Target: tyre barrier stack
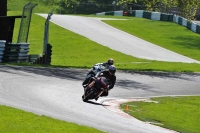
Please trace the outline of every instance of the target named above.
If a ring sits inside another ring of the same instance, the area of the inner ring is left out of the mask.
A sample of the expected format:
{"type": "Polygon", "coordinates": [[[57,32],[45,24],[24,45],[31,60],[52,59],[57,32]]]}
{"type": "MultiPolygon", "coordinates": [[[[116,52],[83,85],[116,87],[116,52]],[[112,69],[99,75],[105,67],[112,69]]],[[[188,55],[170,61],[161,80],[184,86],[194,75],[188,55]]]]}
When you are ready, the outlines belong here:
{"type": "Polygon", "coordinates": [[[106,12],[96,13],[96,16],[102,16],[106,15],[119,16],[123,16],[123,10],[119,10],[121,11],[114,11],[106,12]]]}
{"type": "Polygon", "coordinates": [[[121,10],[122,11],[114,11],[106,12],[96,13],[97,16],[111,15],[114,16],[129,16],[141,18],[145,18],[153,20],[164,21],[168,21],[172,22],[173,20],[173,14],[169,14],[157,12],[152,12],[141,10],[130,10],[125,12],[121,10]]]}
{"type": "Polygon", "coordinates": [[[28,57],[28,62],[34,64],[40,64],[40,58],[41,58],[39,54],[29,54],[28,57]]]}
{"type": "Polygon", "coordinates": [[[143,18],[144,14],[144,11],[142,10],[135,10],[135,17],[142,18],[143,18]]]}
{"type": "Polygon", "coordinates": [[[2,62],[3,54],[4,56],[5,45],[6,41],[4,40],[0,40],[0,62],[2,62]]]}
{"type": "Polygon", "coordinates": [[[133,11],[126,12],[125,11],[123,15],[126,16],[130,16],[135,17],[136,11],[135,10],[131,10],[133,11]]]}
{"type": "MultiPolygon", "coordinates": [[[[151,19],[151,12],[144,11],[143,14],[143,18],[150,19],[151,19]]],[[[136,12],[136,14],[137,14],[137,13],[136,12]]]]}
{"type": "Polygon", "coordinates": [[[198,25],[196,25],[196,33],[200,34],[200,26],[198,25]]]}
{"type": "Polygon", "coordinates": [[[160,17],[160,21],[166,21],[173,22],[173,14],[171,14],[161,13],[160,17]]]}
{"type": "Polygon", "coordinates": [[[174,15],[173,20],[174,22],[178,24],[188,28],[190,30],[199,34],[200,34],[200,29],[199,25],[194,22],[188,21],[186,21],[188,20],[180,16],[176,15],[174,15]]]}
{"type": "Polygon", "coordinates": [[[160,20],[161,16],[161,13],[159,12],[152,12],[151,15],[151,20],[160,20]]]}
{"type": "Polygon", "coordinates": [[[188,20],[184,18],[174,14],[170,14],[158,12],[151,12],[143,10],[130,10],[126,11],[114,11],[98,13],[95,15],[99,16],[106,15],[123,16],[128,16],[133,17],[144,18],[153,20],[162,21],[174,22],[185,27],[194,32],[200,34],[200,25],[197,24],[197,23],[190,21],[188,21],[188,20]],[[118,15],[115,15],[116,14],[118,15]]]}
{"type": "Polygon", "coordinates": [[[114,12],[114,16],[123,16],[123,11],[122,10],[120,11],[116,11],[114,12]]]}
{"type": "Polygon", "coordinates": [[[21,43],[6,43],[5,45],[5,49],[3,57],[3,62],[26,62],[28,61],[28,57],[29,47],[30,44],[25,42],[23,44],[23,42],[21,43]]]}

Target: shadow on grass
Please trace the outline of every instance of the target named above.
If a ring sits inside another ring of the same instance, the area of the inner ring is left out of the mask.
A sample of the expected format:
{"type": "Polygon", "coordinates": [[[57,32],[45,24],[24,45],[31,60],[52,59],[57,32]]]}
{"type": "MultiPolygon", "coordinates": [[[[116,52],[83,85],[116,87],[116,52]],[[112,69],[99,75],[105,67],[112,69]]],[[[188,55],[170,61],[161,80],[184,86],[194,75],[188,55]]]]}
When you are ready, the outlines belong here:
{"type": "Polygon", "coordinates": [[[172,38],[175,40],[174,44],[172,43],[174,45],[178,45],[187,49],[196,49],[200,50],[200,44],[199,46],[200,39],[198,39],[198,41],[196,36],[192,36],[188,35],[189,36],[177,36],[172,38]],[[175,41],[177,40],[180,42],[175,41]]]}

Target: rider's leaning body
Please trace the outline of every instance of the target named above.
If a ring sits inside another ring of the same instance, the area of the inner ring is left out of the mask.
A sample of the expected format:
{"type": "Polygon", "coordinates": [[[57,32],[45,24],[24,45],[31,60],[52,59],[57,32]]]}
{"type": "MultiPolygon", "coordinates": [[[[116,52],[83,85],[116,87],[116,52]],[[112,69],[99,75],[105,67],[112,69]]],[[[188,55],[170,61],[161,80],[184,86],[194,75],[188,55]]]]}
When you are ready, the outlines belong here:
{"type": "Polygon", "coordinates": [[[111,58],[106,62],[102,63],[98,63],[93,66],[93,67],[88,73],[85,79],[82,84],[82,85],[85,89],[85,86],[87,86],[91,78],[91,77],[95,77],[97,73],[103,70],[108,69],[109,69],[109,66],[114,64],[114,60],[111,58]],[[97,69],[99,70],[96,70],[97,69]]]}
{"type": "MultiPolygon", "coordinates": [[[[113,88],[116,82],[116,75],[115,77],[116,67],[114,65],[110,65],[109,68],[109,70],[106,70],[98,72],[96,76],[95,76],[96,78],[100,77],[104,77],[107,79],[107,83],[108,82],[105,90],[100,96],[108,96],[108,91],[113,88]]],[[[102,89],[100,88],[101,86],[99,82],[97,84],[96,82],[96,86],[98,89],[102,89]]],[[[99,96],[95,98],[95,100],[98,100],[99,96]]]]}

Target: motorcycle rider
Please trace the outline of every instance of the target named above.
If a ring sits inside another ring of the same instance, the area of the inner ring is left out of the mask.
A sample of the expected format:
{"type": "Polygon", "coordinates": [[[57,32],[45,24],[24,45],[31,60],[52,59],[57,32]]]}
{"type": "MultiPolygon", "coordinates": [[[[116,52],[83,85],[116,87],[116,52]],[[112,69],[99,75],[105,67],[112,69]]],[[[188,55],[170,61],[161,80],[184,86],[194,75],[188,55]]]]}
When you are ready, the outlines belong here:
{"type": "MultiPolygon", "coordinates": [[[[108,91],[114,87],[116,81],[116,77],[115,73],[116,71],[116,67],[114,65],[110,65],[109,68],[109,70],[106,70],[98,72],[95,77],[98,78],[96,77],[101,77],[101,76],[106,78],[108,82],[107,90],[106,88],[105,91],[99,96],[108,96],[108,91]]],[[[97,101],[99,97],[98,95],[95,99],[97,101]]]]}
{"type": "Polygon", "coordinates": [[[114,63],[114,61],[112,58],[108,59],[108,61],[103,63],[98,63],[94,65],[101,65],[105,67],[105,69],[108,69],[110,65],[113,65],[114,63]]]}
{"type": "Polygon", "coordinates": [[[101,68],[98,68],[98,70],[94,70],[97,68],[95,68],[96,66],[101,67],[102,66],[106,69],[108,69],[110,65],[113,65],[114,63],[114,61],[111,57],[110,59],[107,60],[109,61],[102,63],[98,63],[93,66],[93,67],[88,73],[85,80],[83,81],[82,86],[85,88],[88,84],[91,78],[91,77],[95,77],[96,74],[100,71],[101,71],[101,68]]]}

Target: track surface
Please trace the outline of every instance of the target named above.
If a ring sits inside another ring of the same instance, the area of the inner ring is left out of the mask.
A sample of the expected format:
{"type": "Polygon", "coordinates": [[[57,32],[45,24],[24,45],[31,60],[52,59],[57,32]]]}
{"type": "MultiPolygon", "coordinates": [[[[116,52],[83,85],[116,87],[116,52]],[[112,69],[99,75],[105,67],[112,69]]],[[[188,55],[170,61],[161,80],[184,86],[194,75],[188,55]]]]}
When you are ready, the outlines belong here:
{"type": "MultiPolygon", "coordinates": [[[[155,73],[151,72],[133,73],[117,71],[117,80],[116,85],[112,91],[111,89],[109,96],[105,98],[101,98],[97,101],[91,101],[87,103],[82,102],[81,98],[83,91],[81,84],[88,70],[78,69],[59,69],[24,67],[10,67],[0,65],[0,104],[7,105],[18,108],[38,114],[50,116],[57,119],[64,120],[96,128],[100,130],[112,133],[128,133],[132,132],[137,133],[167,133],[174,132],[135,119],[123,113],[117,109],[118,104],[125,101],[122,99],[139,100],[145,98],[156,96],[183,95],[196,95],[200,94],[199,85],[200,87],[200,74],[189,74],[167,73],[155,73]]],[[[87,37],[101,44],[130,55],[141,58],[178,62],[199,62],[177,54],[149,43],[111,27],[103,23],[98,19],[94,19],[90,18],[60,15],[53,15],[51,21],[65,28],[87,37]],[[122,37],[122,41],[118,39],[122,37]]],[[[39,15],[45,17],[48,15],[42,14],[39,15]]]]}
{"type": "MultiPolygon", "coordinates": [[[[52,14],[50,21],[62,27],[72,31],[88,38],[100,44],[108,47],[112,49],[123,53],[129,55],[140,58],[148,59],[153,60],[167,61],[174,62],[182,62],[191,63],[195,62],[196,63],[200,63],[200,62],[181,55],[168,50],[153,44],[131,35],[127,33],[112,27],[106,24],[101,21],[103,19],[108,19],[106,18],[94,18],[77,16],[65,15],[58,15],[54,14],[53,16],[52,14]]],[[[47,18],[47,14],[37,14],[45,18],[47,18]]]]}
{"type": "Polygon", "coordinates": [[[131,98],[129,99],[146,98],[153,96],[170,95],[193,95],[200,94],[199,85],[200,87],[200,74],[187,74],[165,73],[132,73],[117,71],[117,82],[115,87],[106,98],[102,97],[97,101],[93,100],[88,103],[82,102],[81,98],[83,91],[81,84],[87,71],[83,69],[59,69],[23,67],[14,67],[0,66],[0,104],[7,105],[36,113],[36,114],[50,116],[57,119],[68,121],[96,128],[100,130],[112,133],[128,133],[132,132],[139,133],[169,133],[174,131],[172,131],[165,129],[139,121],[126,115],[115,109],[113,111],[113,104],[115,105],[119,103],[120,99],[131,98]]]}

